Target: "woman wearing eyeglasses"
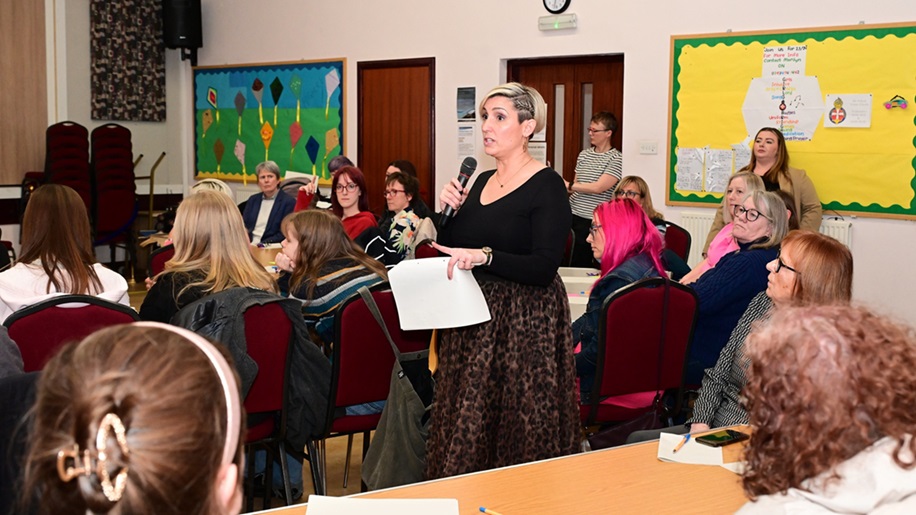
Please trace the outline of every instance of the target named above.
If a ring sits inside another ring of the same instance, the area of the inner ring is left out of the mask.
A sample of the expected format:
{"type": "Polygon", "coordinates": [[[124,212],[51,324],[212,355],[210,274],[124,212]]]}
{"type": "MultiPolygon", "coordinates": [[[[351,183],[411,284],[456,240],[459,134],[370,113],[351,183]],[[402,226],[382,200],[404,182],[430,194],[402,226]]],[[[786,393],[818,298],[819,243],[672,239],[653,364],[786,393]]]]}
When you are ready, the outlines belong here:
{"type": "Polygon", "coordinates": [[[602,203],[611,200],[614,189],[622,175],[622,154],[611,146],[611,137],[618,127],[618,121],[612,113],[602,111],[595,114],[591,119],[588,130],[590,147],[580,152],[577,160],[574,179],[566,183],[567,189],[571,195],[569,200],[573,216],[572,228],[574,236],[572,267],[592,267],[594,263],[587,240],[589,229],[595,208],[602,203]]]}
{"type": "Polygon", "coordinates": [[[337,171],[332,180],[331,211],[342,220],[345,231],[350,238],[354,239],[367,229],[377,226],[377,221],[375,217],[369,210],[366,184],[364,175],[359,169],[353,166],[344,166],[337,171]]]}
{"type": "Polygon", "coordinates": [[[744,171],[730,177],[722,203],[722,211],[725,224],[708,246],[706,257],[699,263],[684,277],[679,281],[683,284],[690,284],[694,282],[708,270],[714,267],[722,256],[739,248],[732,233],[733,227],[733,212],[736,206],[740,205],[747,195],[756,191],[764,191],[763,181],[753,173],[744,171]]]}
{"type": "MultiPolygon", "coordinates": [[[[794,201],[794,212],[798,215],[800,228],[817,232],[822,222],[822,207],[814,185],[804,170],[797,169],[789,166],[789,157],[784,136],[779,129],[768,127],[764,127],[758,131],[752,149],[750,163],[739,171],[752,172],[763,180],[766,191],[781,190],[789,194],[794,201]]],[[[704,248],[705,253],[712,241],[725,224],[723,209],[720,208],[710,229],[704,248]]]]}
{"type": "Polygon", "coordinates": [[[738,250],[723,256],[716,266],[702,275],[693,285],[699,299],[699,313],[692,345],[689,353],[685,380],[687,384],[699,384],[705,369],[713,365],[731,333],[753,298],[767,287],[767,273],[766,264],[775,259],[781,242],[788,231],[786,207],[781,198],[775,193],[757,191],[745,198],[742,204],[734,207],[733,235],[738,246],[738,250]]]}
{"type": "Polygon", "coordinates": [[[600,262],[602,276],[593,286],[589,296],[586,312],[573,323],[573,341],[581,344],[581,350],[576,356],[577,375],[580,379],[580,397],[584,402],[589,397],[596,369],[598,349],[598,328],[601,309],[605,299],[617,290],[641,279],[659,277],[664,269],[660,258],[663,246],[661,238],[649,218],[634,200],[619,198],[598,206],[595,210],[587,240],[590,244],[593,257],[600,262]]]}
{"type": "Polygon", "coordinates": [[[387,266],[395,265],[407,257],[408,251],[421,220],[420,216],[415,211],[416,204],[419,200],[419,180],[403,172],[394,172],[387,176],[384,194],[387,208],[390,216],[383,219],[378,229],[365,232],[356,242],[360,245],[365,239],[370,240],[364,245],[367,254],[378,260],[387,266]]]}
{"type": "MultiPolygon", "coordinates": [[[[664,432],[681,433],[698,433],[716,427],[748,423],[748,415],[740,397],[746,381],[745,375],[749,362],[744,352],[745,341],[757,321],[769,318],[774,309],[793,306],[836,305],[850,304],[852,290],[853,260],[850,250],[836,239],[810,231],[792,231],[785,238],[775,259],[767,264],[768,273],[766,290],[755,296],[731,333],[714,366],[705,370],[699,395],[694,404],[692,416],[685,425],[666,428],[664,432]]],[[[628,439],[628,443],[657,438],[659,431],[636,432],[628,439]]]]}

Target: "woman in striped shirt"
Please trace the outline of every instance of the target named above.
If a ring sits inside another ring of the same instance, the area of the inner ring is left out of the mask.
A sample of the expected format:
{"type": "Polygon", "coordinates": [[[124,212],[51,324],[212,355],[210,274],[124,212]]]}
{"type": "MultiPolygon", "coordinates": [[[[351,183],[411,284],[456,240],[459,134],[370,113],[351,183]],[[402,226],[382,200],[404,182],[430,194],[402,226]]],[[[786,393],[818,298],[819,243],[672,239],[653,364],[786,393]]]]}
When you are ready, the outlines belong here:
{"type": "Polygon", "coordinates": [[[570,194],[570,203],[573,216],[572,229],[575,237],[572,256],[572,267],[594,267],[590,244],[586,240],[594,211],[597,206],[612,199],[613,192],[622,175],[622,154],[611,146],[611,139],[618,126],[618,121],[611,112],[598,112],[591,119],[588,131],[591,146],[580,153],[578,157],[573,181],[565,183],[570,194]]]}
{"type": "Polygon", "coordinates": [[[283,249],[276,257],[277,266],[288,273],[281,280],[289,280],[289,297],[302,301],[302,313],[316,343],[328,346],[333,340],[334,317],[338,308],[362,286],[370,286],[388,280],[384,266],[361,250],[347,235],[340,219],[325,210],[306,210],[289,215],[282,224],[285,239],[281,244],[283,249]]]}

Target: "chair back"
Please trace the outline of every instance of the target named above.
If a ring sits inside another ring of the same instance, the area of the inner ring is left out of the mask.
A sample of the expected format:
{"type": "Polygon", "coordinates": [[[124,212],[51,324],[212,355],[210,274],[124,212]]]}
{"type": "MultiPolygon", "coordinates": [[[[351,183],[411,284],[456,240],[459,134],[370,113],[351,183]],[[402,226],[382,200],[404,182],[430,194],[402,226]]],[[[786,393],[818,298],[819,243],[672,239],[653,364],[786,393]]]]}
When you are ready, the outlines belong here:
{"type": "MultiPolygon", "coordinates": [[[[361,404],[387,399],[393,365],[395,360],[390,344],[363,299],[355,294],[340,307],[335,318],[335,340],[333,349],[331,390],[328,421],[328,433],[333,425],[335,408],[361,404]]],[[[370,292],[378,307],[390,333],[401,353],[416,352],[428,349],[432,330],[403,331],[401,327],[393,294],[384,282],[372,288],[370,292]]],[[[374,416],[376,424],[378,416],[374,416]]]]}
{"type": "Polygon", "coordinates": [[[258,373],[244,401],[247,414],[275,411],[280,411],[283,406],[285,378],[287,377],[288,356],[292,332],[292,323],[280,303],[271,303],[249,307],[244,314],[247,352],[258,365],[258,373]]]}
{"type": "Polygon", "coordinates": [[[83,201],[88,213],[92,216],[92,190],[90,174],[90,157],[89,153],[88,130],[77,122],[65,121],[50,125],[46,131],[45,182],[69,186],[77,192],[83,201]]]}
{"type": "Polygon", "coordinates": [[[428,258],[439,257],[439,251],[435,249],[435,248],[428,244],[421,244],[416,247],[415,252],[415,259],[421,259],[428,258]]]}
{"type": "Polygon", "coordinates": [[[163,271],[166,263],[168,261],[174,256],[175,250],[173,245],[169,244],[153,251],[150,255],[149,260],[149,267],[148,274],[150,278],[154,277],[163,271]]]}
{"type": "Polygon", "coordinates": [[[94,128],[90,135],[92,156],[91,164],[94,198],[95,228],[97,241],[107,241],[125,232],[135,217],[137,212],[135,179],[132,148],[131,131],[123,126],[115,123],[110,123],[94,128]]]}
{"type": "Polygon", "coordinates": [[[5,320],[4,324],[8,329],[10,338],[15,341],[21,352],[26,372],[41,370],[50,358],[67,342],[79,340],[102,328],[115,325],[131,323],[139,320],[138,314],[130,307],[89,295],[59,295],[16,311],[5,320]]]}
{"type": "Polygon", "coordinates": [[[594,422],[598,403],[602,398],[682,388],[686,359],[692,339],[697,316],[698,299],[693,289],[663,278],[643,279],[620,289],[605,300],[599,322],[599,342],[596,373],[592,391],[592,399],[582,399],[591,405],[589,424],[594,422]]]}
{"type": "Polygon", "coordinates": [[[690,233],[682,227],[670,222],[665,221],[666,229],[664,237],[665,248],[669,249],[679,256],[686,264],[688,260],[692,239],[690,233]]]}

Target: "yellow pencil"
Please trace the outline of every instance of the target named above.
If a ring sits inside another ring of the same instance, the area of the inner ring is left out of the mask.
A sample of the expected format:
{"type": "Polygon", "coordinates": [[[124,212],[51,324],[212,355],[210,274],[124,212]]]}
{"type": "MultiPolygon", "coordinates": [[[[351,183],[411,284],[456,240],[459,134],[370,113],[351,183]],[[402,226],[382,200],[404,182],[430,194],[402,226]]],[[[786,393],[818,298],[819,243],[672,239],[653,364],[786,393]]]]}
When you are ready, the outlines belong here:
{"type": "Polygon", "coordinates": [[[677,453],[689,440],[691,438],[691,434],[688,433],[673,450],[673,453],[677,453]]]}
{"type": "Polygon", "coordinates": [[[489,515],[502,515],[496,511],[490,510],[484,507],[480,507],[479,510],[482,513],[489,515]]]}

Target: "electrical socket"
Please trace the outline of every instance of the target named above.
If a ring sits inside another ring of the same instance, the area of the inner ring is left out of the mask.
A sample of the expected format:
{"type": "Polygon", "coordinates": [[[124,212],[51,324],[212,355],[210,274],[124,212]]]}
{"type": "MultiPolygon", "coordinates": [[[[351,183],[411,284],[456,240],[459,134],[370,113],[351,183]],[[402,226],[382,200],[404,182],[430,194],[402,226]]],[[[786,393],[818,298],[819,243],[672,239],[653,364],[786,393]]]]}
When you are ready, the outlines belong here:
{"type": "Polygon", "coordinates": [[[639,141],[639,153],[646,155],[656,155],[658,152],[658,145],[657,141],[639,141]]]}

